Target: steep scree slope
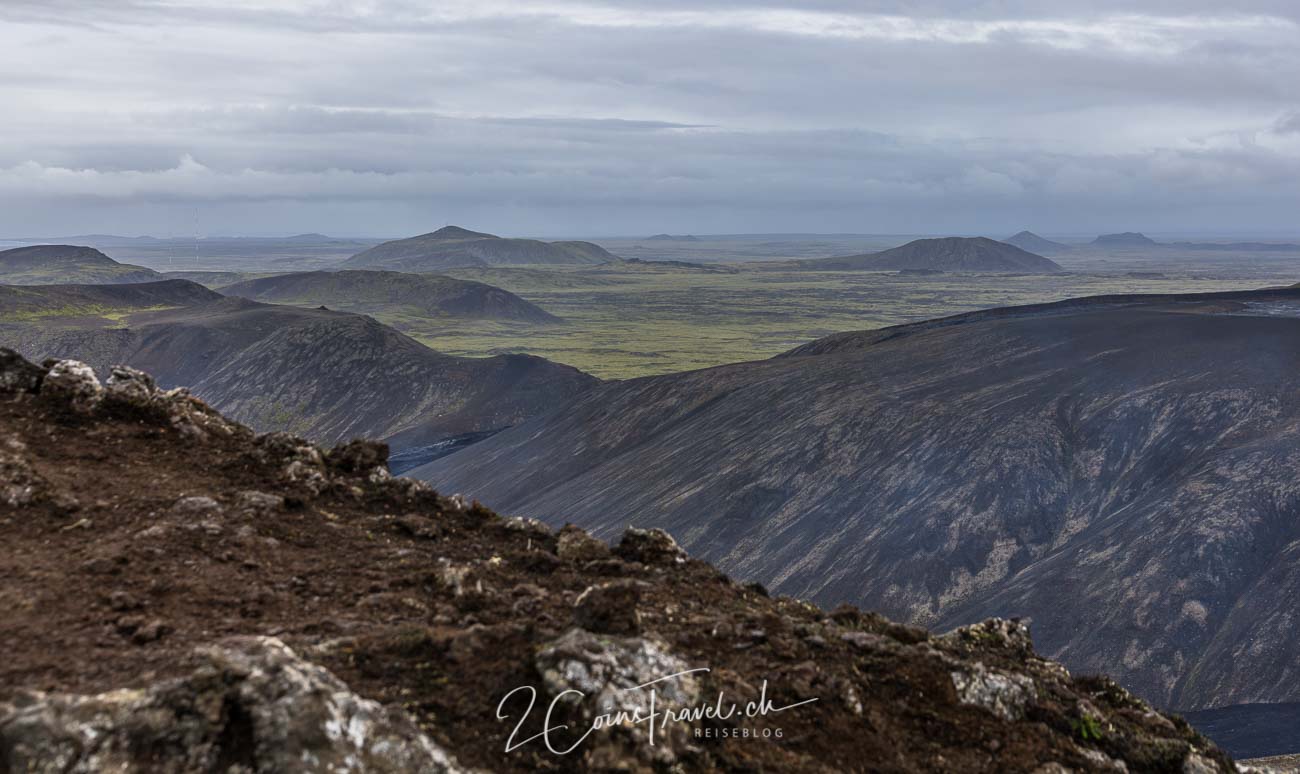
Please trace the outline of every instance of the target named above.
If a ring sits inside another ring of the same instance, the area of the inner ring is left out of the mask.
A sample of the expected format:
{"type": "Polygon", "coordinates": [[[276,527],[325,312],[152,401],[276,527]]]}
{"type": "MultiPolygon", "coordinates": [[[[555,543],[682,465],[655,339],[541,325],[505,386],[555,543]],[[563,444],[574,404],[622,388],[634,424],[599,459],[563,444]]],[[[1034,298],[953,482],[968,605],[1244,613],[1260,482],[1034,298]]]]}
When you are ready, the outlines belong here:
{"type": "Polygon", "coordinates": [[[824,604],[854,601],[907,621],[946,627],[998,614],[1031,618],[1040,647],[1072,668],[1109,673],[1151,701],[1184,709],[1300,699],[1300,630],[1291,624],[1300,573],[1300,290],[1179,297],[1112,297],[1006,309],[823,339],[772,360],[604,385],[564,407],[411,473],[552,524],[568,520],[608,537],[630,523],[669,529],[689,550],[730,572],[824,604]]]}

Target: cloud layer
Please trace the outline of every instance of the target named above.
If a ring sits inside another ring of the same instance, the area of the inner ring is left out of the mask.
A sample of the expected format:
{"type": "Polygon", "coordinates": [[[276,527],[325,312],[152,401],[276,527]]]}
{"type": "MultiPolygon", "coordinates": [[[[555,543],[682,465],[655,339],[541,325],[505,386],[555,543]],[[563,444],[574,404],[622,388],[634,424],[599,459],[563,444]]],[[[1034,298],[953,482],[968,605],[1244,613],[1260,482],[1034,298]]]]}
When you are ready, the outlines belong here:
{"type": "Polygon", "coordinates": [[[0,8],[0,96],[8,114],[0,154],[0,235],[85,231],[189,233],[197,209],[203,232],[405,234],[453,222],[507,233],[612,235],[649,232],[821,231],[997,233],[1027,227],[1064,233],[1119,229],[1284,233],[1300,231],[1300,12],[1292,2],[1148,2],[1136,13],[1131,2],[808,2],[540,2],[373,0],[7,0],[0,8]]]}

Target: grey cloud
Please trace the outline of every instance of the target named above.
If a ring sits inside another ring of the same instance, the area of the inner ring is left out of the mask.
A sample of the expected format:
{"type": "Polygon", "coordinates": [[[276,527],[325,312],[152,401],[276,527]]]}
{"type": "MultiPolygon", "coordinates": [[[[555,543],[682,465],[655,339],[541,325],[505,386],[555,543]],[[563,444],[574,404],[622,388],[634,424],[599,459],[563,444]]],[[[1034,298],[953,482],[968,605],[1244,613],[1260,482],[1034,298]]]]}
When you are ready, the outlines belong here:
{"type": "Polygon", "coordinates": [[[10,109],[0,156],[0,233],[26,230],[35,218],[57,231],[149,231],[197,203],[222,231],[342,231],[359,234],[414,232],[459,214],[492,231],[572,234],[591,227],[640,231],[778,230],[994,232],[1025,225],[1069,231],[1126,218],[1177,227],[1292,228],[1300,178],[1300,52],[1293,43],[1300,15],[1290,2],[1162,2],[968,1],[779,3],[775,1],[536,2],[525,19],[502,0],[474,2],[284,2],[8,0],[0,7],[0,96],[10,109]],[[851,34],[833,28],[838,13],[851,34]]]}

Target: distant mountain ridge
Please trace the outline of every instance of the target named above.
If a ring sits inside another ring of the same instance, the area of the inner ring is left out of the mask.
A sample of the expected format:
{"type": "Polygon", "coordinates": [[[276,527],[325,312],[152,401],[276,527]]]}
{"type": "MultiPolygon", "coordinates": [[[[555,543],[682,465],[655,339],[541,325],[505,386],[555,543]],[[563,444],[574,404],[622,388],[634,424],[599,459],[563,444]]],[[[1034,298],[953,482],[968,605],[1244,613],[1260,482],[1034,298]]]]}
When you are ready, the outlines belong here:
{"type": "Polygon", "coordinates": [[[386,242],[354,255],[343,263],[341,268],[352,269],[378,268],[414,272],[428,272],[456,268],[533,264],[562,265],[566,264],[591,265],[616,262],[618,258],[594,243],[581,241],[542,242],[538,240],[505,238],[448,225],[434,232],[414,237],[386,242]]]}
{"type": "Polygon", "coordinates": [[[487,284],[437,275],[404,273],[378,270],[345,270],[336,272],[317,271],[279,275],[243,281],[221,288],[223,294],[272,303],[289,303],[301,306],[323,305],[332,308],[366,313],[401,310],[423,317],[446,317],[462,319],[492,319],[558,325],[562,320],[512,293],[487,284]]]}
{"type": "Polygon", "coordinates": [[[0,284],[20,285],[71,284],[109,284],[151,282],[163,279],[161,274],[145,267],[119,263],[95,248],[73,245],[34,245],[0,251],[0,284]]]}
{"type": "Polygon", "coordinates": [[[896,270],[985,271],[1048,273],[1063,271],[1062,267],[1046,257],[1029,252],[1013,245],[982,237],[948,237],[915,240],[899,247],[875,253],[801,261],[799,266],[810,269],[835,270],[896,270]]]}
{"type": "Polygon", "coordinates": [[[1191,709],[1242,703],[1300,701],[1300,680],[1291,671],[1300,631],[1286,624],[1300,588],[1300,490],[1293,485],[1300,462],[1300,289],[1177,296],[1116,296],[993,310],[872,331],[838,334],[769,360],[603,385],[544,416],[411,473],[521,514],[611,534],[628,523],[671,530],[692,551],[776,591],[832,604],[849,601],[910,621],[943,628],[995,614],[1030,618],[1045,652],[1084,672],[1105,671],[1159,705],[1191,709]]]}

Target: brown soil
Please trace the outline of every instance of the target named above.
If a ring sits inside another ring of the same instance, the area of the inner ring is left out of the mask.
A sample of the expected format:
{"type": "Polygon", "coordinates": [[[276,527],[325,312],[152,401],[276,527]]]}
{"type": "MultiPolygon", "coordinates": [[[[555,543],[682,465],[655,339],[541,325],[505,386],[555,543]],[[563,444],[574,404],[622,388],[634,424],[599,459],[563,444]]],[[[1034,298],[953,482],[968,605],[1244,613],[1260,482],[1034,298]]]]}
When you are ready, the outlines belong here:
{"type": "MultiPolygon", "coordinates": [[[[677,764],[684,771],[1032,771],[1052,761],[1078,771],[1101,770],[1106,757],[1124,760],[1131,771],[1176,772],[1193,748],[1226,771],[1227,758],[1182,722],[1156,713],[1103,678],[1072,678],[990,627],[943,639],[847,607],[830,614],[794,599],[770,599],[761,588],[739,586],[702,561],[677,562],[627,545],[602,558],[600,548],[557,552],[557,533],[502,518],[479,506],[459,510],[450,499],[357,474],[343,454],[326,463],[331,482],[321,493],[283,479],[284,466],[246,431],[196,441],[147,411],[101,410],[84,417],[40,394],[0,392],[0,443],[11,444],[44,482],[34,503],[0,506],[0,702],[22,688],[86,693],[142,684],[189,671],[194,647],[235,633],[274,635],[338,675],[358,693],[407,710],[463,763],[500,771],[564,771],[579,765],[577,754],[560,759],[534,744],[508,755],[503,750],[511,725],[494,714],[504,694],[515,686],[543,684],[533,664],[537,650],[575,625],[575,601],[590,585],[625,579],[639,581],[638,621],[609,610],[606,617],[660,639],[692,666],[708,666],[703,695],[756,698],[763,679],[778,706],[816,697],[819,701],[748,725],[749,729],[782,728],[782,739],[701,739],[677,764]],[[977,663],[1034,679],[1038,693],[1016,721],[959,701],[951,672],[977,663]],[[284,495],[284,508],[243,506],[248,490],[284,495]],[[194,495],[215,498],[221,508],[199,515],[173,504],[194,495]],[[467,571],[458,584],[446,567],[467,571]]],[[[727,728],[730,723],[705,721],[700,727],[727,728]]]]}

